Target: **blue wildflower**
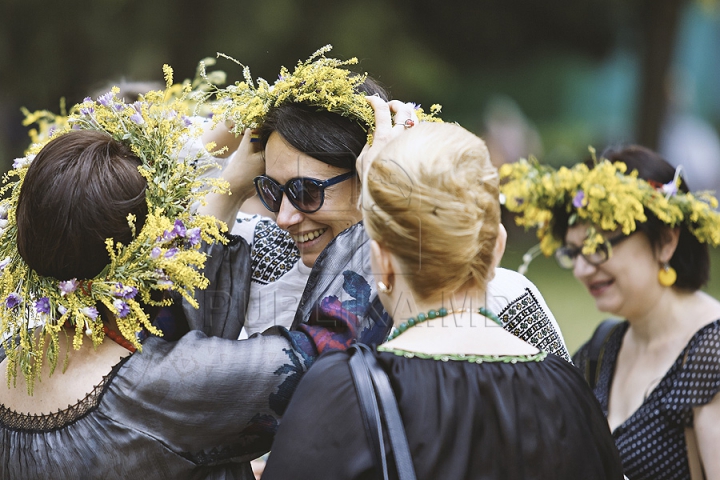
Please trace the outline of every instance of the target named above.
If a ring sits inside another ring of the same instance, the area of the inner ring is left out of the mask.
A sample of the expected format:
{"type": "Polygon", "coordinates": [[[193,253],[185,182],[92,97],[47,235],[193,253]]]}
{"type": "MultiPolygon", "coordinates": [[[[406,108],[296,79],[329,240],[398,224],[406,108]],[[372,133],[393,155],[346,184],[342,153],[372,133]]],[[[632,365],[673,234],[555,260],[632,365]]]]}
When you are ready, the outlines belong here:
{"type": "Polygon", "coordinates": [[[142,116],[139,112],[136,112],[136,113],[131,116],[130,115],[130,120],[139,125],[142,125],[144,122],[144,120],[142,116]]]}
{"type": "Polygon", "coordinates": [[[187,231],[187,237],[186,237],[188,241],[191,246],[195,246],[200,243],[201,239],[200,227],[196,227],[187,231]]]}
{"type": "Polygon", "coordinates": [[[48,297],[42,297],[35,302],[34,305],[36,311],[41,314],[46,314],[46,315],[50,313],[50,302],[48,297]]]}
{"type": "Polygon", "coordinates": [[[119,299],[117,299],[113,301],[113,305],[115,308],[117,312],[117,314],[119,318],[123,318],[129,314],[130,312],[130,308],[127,303],[119,299]]]}
{"type": "Polygon", "coordinates": [[[14,292],[10,294],[9,294],[5,302],[6,306],[8,309],[12,309],[16,307],[21,303],[22,299],[19,294],[18,294],[14,292]]]}
{"type": "Polygon", "coordinates": [[[585,195],[583,191],[579,190],[574,197],[572,201],[573,206],[576,208],[580,208],[584,206],[585,204],[585,195]]]}
{"type": "Polygon", "coordinates": [[[112,91],[98,97],[98,103],[106,107],[110,105],[112,101],[113,95],[112,91]]]}
{"type": "Polygon", "coordinates": [[[177,236],[181,237],[185,237],[186,233],[186,228],[181,220],[177,219],[176,221],[175,219],[174,226],[172,232],[173,233],[177,236]]]}
{"type": "Polygon", "coordinates": [[[59,282],[58,287],[61,292],[61,295],[64,296],[75,291],[79,285],[78,279],[70,279],[72,280],[63,281],[59,282]]]}
{"type": "Polygon", "coordinates": [[[81,309],[80,308],[81,314],[82,313],[93,320],[94,320],[98,317],[99,313],[96,307],[92,306],[93,307],[85,307],[81,309]]]}

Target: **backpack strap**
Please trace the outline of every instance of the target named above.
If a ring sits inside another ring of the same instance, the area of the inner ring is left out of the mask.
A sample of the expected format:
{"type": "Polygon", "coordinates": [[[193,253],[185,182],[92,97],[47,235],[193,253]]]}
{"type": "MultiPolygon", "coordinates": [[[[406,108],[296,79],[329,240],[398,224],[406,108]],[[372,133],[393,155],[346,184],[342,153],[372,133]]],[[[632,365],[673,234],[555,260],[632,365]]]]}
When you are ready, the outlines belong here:
{"type": "Polygon", "coordinates": [[[605,345],[614,328],[619,325],[622,321],[618,319],[605,319],[597,327],[588,343],[588,357],[586,365],[585,377],[592,390],[596,386],[599,375],[599,365],[605,345]]]}

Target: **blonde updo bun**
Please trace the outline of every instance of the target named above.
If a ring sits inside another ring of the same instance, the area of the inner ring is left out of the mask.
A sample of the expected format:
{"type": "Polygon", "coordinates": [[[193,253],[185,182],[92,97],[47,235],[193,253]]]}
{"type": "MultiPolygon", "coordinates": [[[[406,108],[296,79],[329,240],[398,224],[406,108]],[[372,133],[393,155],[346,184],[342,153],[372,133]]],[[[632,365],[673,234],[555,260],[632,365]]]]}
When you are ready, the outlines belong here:
{"type": "Polygon", "coordinates": [[[490,161],[488,150],[483,140],[456,124],[444,123],[420,123],[392,140],[372,158],[363,183],[363,211],[365,225],[370,236],[395,256],[400,262],[409,285],[416,294],[428,298],[458,291],[462,288],[485,288],[490,277],[495,244],[499,229],[500,213],[497,171],[490,161]]]}

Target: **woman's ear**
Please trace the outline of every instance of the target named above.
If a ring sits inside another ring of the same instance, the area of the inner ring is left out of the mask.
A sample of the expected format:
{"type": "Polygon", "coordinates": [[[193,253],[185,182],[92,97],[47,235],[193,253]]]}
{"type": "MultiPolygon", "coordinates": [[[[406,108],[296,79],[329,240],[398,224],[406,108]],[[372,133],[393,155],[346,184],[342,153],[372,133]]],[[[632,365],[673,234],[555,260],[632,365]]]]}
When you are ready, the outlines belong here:
{"type": "Polygon", "coordinates": [[[507,232],[503,224],[500,223],[493,254],[493,261],[491,267],[491,272],[493,272],[499,265],[503,256],[506,247],[507,237],[507,232]]]}
{"type": "Polygon", "coordinates": [[[678,245],[680,232],[680,228],[665,228],[661,235],[661,244],[659,247],[658,256],[658,260],[663,263],[669,262],[673,255],[678,245]]]}

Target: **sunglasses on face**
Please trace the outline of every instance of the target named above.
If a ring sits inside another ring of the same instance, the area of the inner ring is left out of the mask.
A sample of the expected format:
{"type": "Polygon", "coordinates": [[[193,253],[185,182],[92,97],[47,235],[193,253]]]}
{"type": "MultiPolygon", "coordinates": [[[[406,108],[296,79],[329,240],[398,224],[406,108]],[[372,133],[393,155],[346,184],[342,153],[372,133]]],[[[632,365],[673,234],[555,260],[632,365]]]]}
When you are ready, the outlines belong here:
{"type": "Polygon", "coordinates": [[[265,175],[255,176],[254,183],[258,196],[267,209],[275,213],[279,212],[283,194],[286,194],[288,199],[294,208],[304,213],[313,213],[317,211],[323,206],[326,188],[349,179],[355,176],[356,172],[348,172],[324,181],[306,177],[291,178],[285,185],[281,185],[273,179],[265,175]]]}
{"type": "Polygon", "coordinates": [[[629,235],[622,234],[605,240],[605,242],[597,246],[595,252],[588,254],[582,254],[582,246],[572,246],[566,245],[561,247],[556,250],[555,255],[556,260],[562,269],[572,269],[578,256],[582,256],[586,262],[597,267],[607,261],[610,257],[611,248],[617,245],[632,235],[632,233],[629,235]]]}

